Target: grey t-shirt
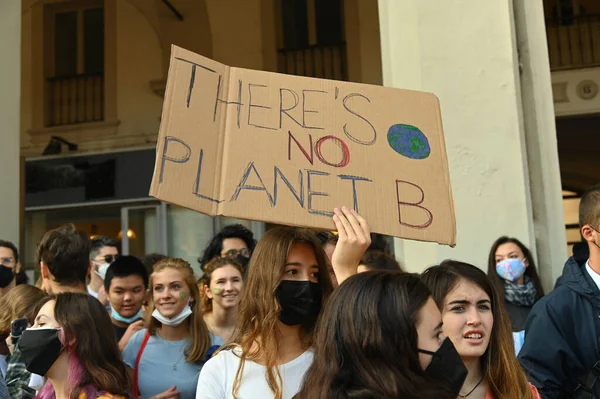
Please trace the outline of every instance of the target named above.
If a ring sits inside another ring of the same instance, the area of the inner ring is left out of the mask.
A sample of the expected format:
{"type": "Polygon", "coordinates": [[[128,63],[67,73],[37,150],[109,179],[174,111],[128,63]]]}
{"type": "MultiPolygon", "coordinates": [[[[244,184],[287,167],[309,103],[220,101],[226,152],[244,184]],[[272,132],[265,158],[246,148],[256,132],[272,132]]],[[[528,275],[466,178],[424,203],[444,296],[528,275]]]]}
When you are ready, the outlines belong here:
{"type": "MultiPolygon", "coordinates": [[[[145,399],[161,393],[175,386],[181,393],[181,399],[191,399],[195,398],[198,377],[204,362],[192,363],[186,361],[184,351],[190,339],[179,341],[168,341],[163,339],[158,335],[150,336],[140,360],[138,375],[138,386],[141,399],[145,399]]],[[[136,360],[147,330],[143,329],[133,335],[123,352],[123,360],[130,368],[135,369],[136,360]]],[[[211,345],[223,345],[222,338],[211,335],[211,345]]]]}

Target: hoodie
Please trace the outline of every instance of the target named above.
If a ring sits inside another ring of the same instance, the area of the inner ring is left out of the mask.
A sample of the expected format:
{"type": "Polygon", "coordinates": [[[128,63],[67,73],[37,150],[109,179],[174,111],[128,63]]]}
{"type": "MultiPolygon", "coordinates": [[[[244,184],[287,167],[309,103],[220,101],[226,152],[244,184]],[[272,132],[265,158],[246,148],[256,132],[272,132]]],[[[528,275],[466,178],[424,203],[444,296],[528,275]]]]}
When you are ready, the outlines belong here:
{"type": "MultiPolygon", "coordinates": [[[[577,398],[581,390],[580,384],[600,358],[598,343],[600,336],[600,291],[585,268],[586,261],[570,258],[565,265],[562,277],[554,291],[543,298],[535,304],[527,319],[524,345],[519,354],[519,360],[527,373],[532,384],[536,386],[544,399],[563,398],[577,398]]],[[[592,397],[600,399],[600,381],[594,385],[592,397]]]]}

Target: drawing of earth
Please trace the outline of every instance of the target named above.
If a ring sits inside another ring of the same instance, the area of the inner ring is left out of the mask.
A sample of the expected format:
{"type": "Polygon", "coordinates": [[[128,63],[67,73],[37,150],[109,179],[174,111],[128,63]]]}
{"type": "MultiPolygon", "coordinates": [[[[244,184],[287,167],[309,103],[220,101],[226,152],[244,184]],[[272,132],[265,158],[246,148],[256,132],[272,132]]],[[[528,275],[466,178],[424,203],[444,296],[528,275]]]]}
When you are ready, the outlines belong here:
{"type": "Polygon", "coordinates": [[[414,126],[406,124],[395,124],[389,128],[387,136],[388,142],[391,148],[396,152],[401,155],[411,159],[425,159],[430,155],[431,149],[427,138],[420,129],[414,126]]]}

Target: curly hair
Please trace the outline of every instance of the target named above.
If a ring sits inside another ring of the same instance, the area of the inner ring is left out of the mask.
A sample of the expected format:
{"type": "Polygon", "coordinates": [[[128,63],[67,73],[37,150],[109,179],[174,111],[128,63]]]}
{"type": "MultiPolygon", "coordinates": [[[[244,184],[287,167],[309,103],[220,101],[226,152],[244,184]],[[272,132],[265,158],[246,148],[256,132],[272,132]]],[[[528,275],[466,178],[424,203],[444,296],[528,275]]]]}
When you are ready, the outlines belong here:
{"type": "Polygon", "coordinates": [[[197,259],[203,271],[206,264],[216,257],[221,255],[223,240],[230,238],[238,238],[244,241],[251,254],[256,246],[256,241],[251,230],[240,224],[227,225],[217,234],[213,238],[208,244],[204,250],[203,255],[197,259]]]}

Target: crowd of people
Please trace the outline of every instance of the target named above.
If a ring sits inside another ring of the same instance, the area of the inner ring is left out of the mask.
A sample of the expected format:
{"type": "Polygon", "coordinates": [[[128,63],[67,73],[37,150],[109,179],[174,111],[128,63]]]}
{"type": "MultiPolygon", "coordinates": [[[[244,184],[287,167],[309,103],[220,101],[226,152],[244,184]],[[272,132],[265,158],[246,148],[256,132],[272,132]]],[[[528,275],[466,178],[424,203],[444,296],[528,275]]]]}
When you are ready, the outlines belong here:
{"type": "Polygon", "coordinates": [[[34,255],[40,278],[36,285],[16,284],[22,270],[16,245],[0,240],[0,398],[82,399],[101,398],[201,399],[258,398],[290,399],[387,398],[432,398],[507,399],[600,398],[600,215],[600,185],[589,190],[580,201],[580,225],[587,252],[570,257],[554,291],[545,296],[531,251],[516,238],[502,236],[491,245],[487,274],[478,266],[450,259],[428,268],[422,275],[407,273],[390,253],[386,240],[370,232],[369,223],[351,208],[334,209],[333,233],[290,227],[271,227],[257,243],[251,231],[241,225],[228,225],[212,239],[198,259],[203,274],[198,278],[188,261],[153,253],[142,259],[132,256],[119,256],[118,243],[107,237],[90,238],[70,224],[45,233],[34,255]]]}

